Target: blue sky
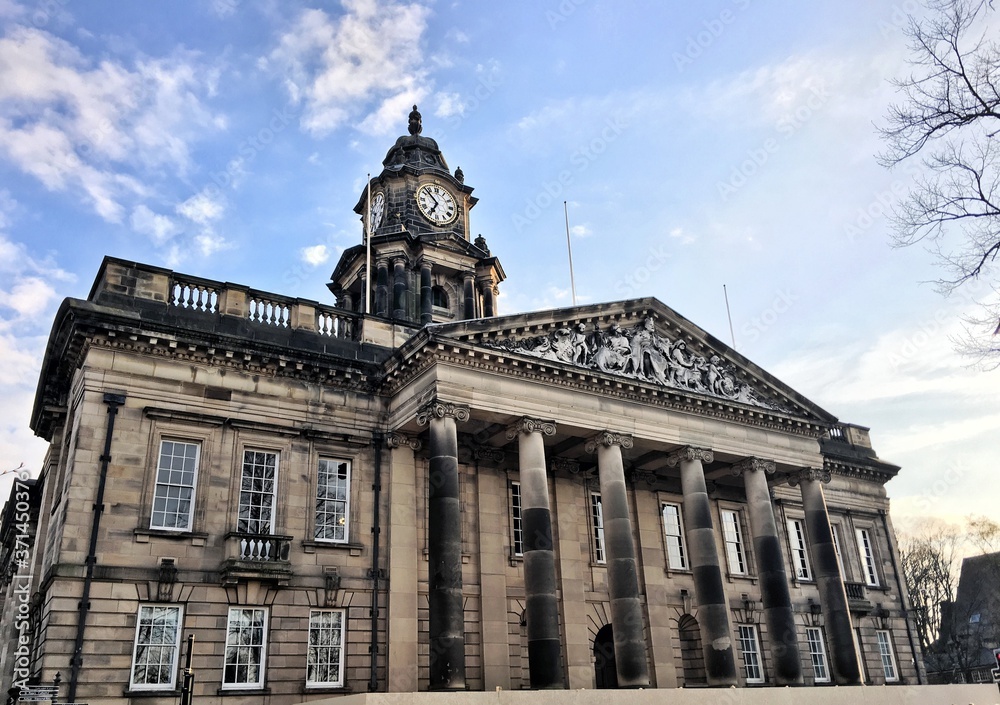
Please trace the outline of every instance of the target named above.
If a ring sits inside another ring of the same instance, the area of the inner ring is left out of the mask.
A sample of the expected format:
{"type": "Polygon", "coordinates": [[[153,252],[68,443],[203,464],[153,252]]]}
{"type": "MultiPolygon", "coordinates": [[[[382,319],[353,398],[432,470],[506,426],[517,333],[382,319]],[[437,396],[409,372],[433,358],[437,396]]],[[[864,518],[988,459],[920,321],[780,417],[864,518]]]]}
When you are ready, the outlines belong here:
{"type": "Polygon", "coordinates": [[[0,357],[0,452],[5,466],[38,469],[45,447],[26,427],[40,362],[55,310],[64,296],[85,298],[104,254],[289,295],[331,302],[325,285],[341,250],[360,242],[360,224],[352,208],[417,102],[424,117],[424,134],[437,138],[452,169],[460,165],[480,202],[472,213],[473,232],[485,235],[508,275],[499,303],[501,314],[570,304],[562,203],[568,200],[580,303],[655,296],[723,340],[730,339],[722,288],[727,285],[737,349],[843,420],[869,426],[878,453],[904,470],[888,487],[897,523],[926,513],[954,520],[973,512],[996,515],[996,430],[1000,424],[1000,376],[966,369],[948,340],[980,292],[973,289],[944,299],[926,282],[938,276],[929,253],[888,247],[887,205],[907,188],[917,167],[885,171],[873,159],[880,147],[874,128],[895,95],[887,79],[905,70],[904,16],[915,0],[776,3],[730,0],[694,4],[628,0],[547,0],[498,3],[365,0],[320,3],[214,0],[153,3],[0,0],[0,357]]]}

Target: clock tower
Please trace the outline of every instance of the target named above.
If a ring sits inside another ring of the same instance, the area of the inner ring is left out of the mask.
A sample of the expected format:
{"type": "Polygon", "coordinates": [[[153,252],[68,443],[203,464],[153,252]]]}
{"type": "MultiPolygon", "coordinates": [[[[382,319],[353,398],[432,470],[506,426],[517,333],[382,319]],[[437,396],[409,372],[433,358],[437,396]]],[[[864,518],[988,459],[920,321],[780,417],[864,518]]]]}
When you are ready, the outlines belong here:
{"type": "Polygon", "coordinates": [[[470,212],[477,202],[459,166],[452,174],[435,140],[422,135],[422,118],[415,105],[409,116],[409,134],[399,137],[384,159],[382,172],[370,181],[354,209],[362,221],[362,244],[346,249],[327,284],[341,307],[411,327],[497,315],[498,285],[506,278],[499,261],[492,255],[482,235],[470,240],[470,212]],[[365,310],[365,288],[369,290],[370,310],[365,310]],[[370,237],[370,263],[365,266],[369,255],[366,238],[370,237]]]}

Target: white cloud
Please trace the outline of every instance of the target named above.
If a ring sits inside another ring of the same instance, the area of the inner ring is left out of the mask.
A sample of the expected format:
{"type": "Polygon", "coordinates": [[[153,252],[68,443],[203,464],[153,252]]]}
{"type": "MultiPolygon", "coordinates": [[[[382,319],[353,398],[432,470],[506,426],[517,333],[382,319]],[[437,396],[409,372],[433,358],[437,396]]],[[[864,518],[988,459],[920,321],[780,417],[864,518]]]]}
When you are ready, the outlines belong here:
{"type": "Polygon", "coordinates": [[[233,244],[209,228],[199,234],[195,238],[195,243],[200,254],[204,257],[210,256],[217,252],[231,248],[233,244]]]}
{"type": "Polygon", "coordinates": [[[224,213],[225,206],[220,196],[211,196],[206,189],[176,206],[177,213],[200,225],[205,226],[221,218],[224,213]]]}
{"type": "Polygon", "coordinates": [[[570,231],[572,236],[578,238],[586,238],[592,236],[593,232],[588,224],[580,224],[571,226],[570,231]]]}
{"type": "Polygon", "coordinates": [[[206,129],[217,129],[219,119],[203,106],[198,95],[207,91],[204,78],[212,73],[197,66],[195,55],[181,52],[170,58],[139,61],[133,70],[108,58],[98,63],[83,56],[74,45],[40,29],[15,25],[0,41],[0,153],[23,172],[39,180],[49,191],[72,191],[107,221],[120,222],[127,211],[122,202],[147,194],[147,189],[135,174],[147,171],[159,174],[166,167],[183,174],[190,165],[189,142],[206,129]]]}
{"type": "Polygon", "coordinates": [[[330,258],[331,254],[329,249],[326,245],[321,244],[300,249],[300,258],[306,264],[314,267],[326,263],[330,258]]]}
{"type": "Polygon", "coordinates": [[[401,123],[411,105],[429,92],[429,80],[423,62],[420,41],[426,29],[429,9],[421,5],[371,0],[343,0],[345,15],[332,19],[324,10],[313,9],[302,12],[288,31],[281,36],[277,46],[261,64],[281,74],[292,103],[303,104],[302,127],[314,134],[325,134],[355,120],[363,131],[380,134],[401,123]],[[368,106],[373,102],[377,103],[373,111],[368,106]]]}
{"type": "Polygon", "coordinates": [[[154,212],[143,204],[133,210],[130,220],[132,228],[138,233],[149,236],[155,244],[161,245],[181,231],[180,227],[171,219],[167,216],[154,212]]]}
{"type": "Polygon", "coordinates": [[[435,95],[437,106],[434,113],[437,117],[446,118],[454,116],[462,116],[465,112],[465,107],[460,94],[442,92],[435,95]]]}
{"type": "Polygon", "coordinates": [[[680,245],[687,245],[696,242],[696,237],[685,232],[682,228],[678,227],[673,229],[668,233],[669,237],[679,242],[680,245]]]}
{"type": "Polygon", "coordinates": [[[23,278],[15,282],[9,291],[0,289],[0,306],[11,309],[20,317],[29,318],[38,316],[46,310],[51,300],[56,296],[56,292],[47,282],[40,278],[31,276],[23,278]]]}

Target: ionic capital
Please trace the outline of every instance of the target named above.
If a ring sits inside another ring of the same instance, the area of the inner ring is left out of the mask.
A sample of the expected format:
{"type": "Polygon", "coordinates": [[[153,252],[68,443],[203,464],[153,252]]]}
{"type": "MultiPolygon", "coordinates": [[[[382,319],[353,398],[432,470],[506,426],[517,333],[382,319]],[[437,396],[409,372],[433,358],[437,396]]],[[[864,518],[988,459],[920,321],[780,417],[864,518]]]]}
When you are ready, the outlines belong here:
{"type": "Polygon", "coordinates": [[[831,474],[828,470],[821,468],[810,468],[804,468],[797,472],[792,473],[788,475],[788,481],[791,486],[797,486],[801,483],[809,481],[817,481],[825,484],[831,481],[831,474]]]}
{"type": "Polygon", "coordinates": [[[548,436],[554,435],[556,431],[556,426],[554,421],[547,421],[526,416],[516,421],[507,428],[506,434],[507,440],[512,440],[521,434],[541,433],[548,436]]]}
{"type": "Polygon", "coordinates": [[[558,472],[566,472],[575,475],[580,473],[581,466],[578,461],[561,457],[553,457],[550,462],[551,469],[553,473],[558,472]]]}
{"type": "Polygon", "coordinates": [[[473,450],[474,459],[478,461],[483,460],[487,460],[499,464],[503,463],[506,457],[505,452],[501,449],[495,448],[488,446],[476,446],[473,450]]]}
{"type": "Polygon", "coordinates": [[[741,476],[745,473],[755,471],[760,471],[769,474],[775,474],[776,466],[773,461],[752,457],[748,457],[738,462],[731,466],[731,471],[733,476],[741,476]]]}
{"type": "Polygon", "coordinates": [[[410,448],[415,452],[421,450],[422,446],[422,442],[418,439],[410,437],[402,433],[396,432],[391,432],[386,435],[386,446],[391,449],[399,448],[405,446],[410,448]]]}
{"type": "Polygon", "coordinates": [[[629,449],[633,447],[633,438],[631,434],[618,433],[606,430],[599,433],[586,443],[585,450],[588,453],[595,453],[599,446],[609,447],[617,445],[625,449],[629,449]]]}
{"type": "Polygon", "coordinates": [[[712,450],[687,446],[671,453],[667,456],[666,461],[667,465],[671,467],[677,466],[682,462],[699,461],[705,463],[710,463],[714,461],[714,454],[712,450]]]}
{"type": "Polygon", "coordinates": [[[442,401],[434,399],[419,409],[416,418],[417,425],[424,425],[428,423],[431,418],[453,418],[457,421],[467,421],[470,417],[470,407],[442,401]]]}

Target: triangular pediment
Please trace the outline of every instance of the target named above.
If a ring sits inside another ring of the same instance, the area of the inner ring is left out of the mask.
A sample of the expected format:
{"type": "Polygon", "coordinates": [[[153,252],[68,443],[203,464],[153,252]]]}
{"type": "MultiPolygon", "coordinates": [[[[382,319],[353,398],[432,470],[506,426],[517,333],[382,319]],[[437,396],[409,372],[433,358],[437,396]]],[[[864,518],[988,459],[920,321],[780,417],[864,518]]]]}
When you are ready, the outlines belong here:
{"type": "Polygon", "coordinates": [[[583,306],[430,326],[428,333],[433,339],[452,339],[510,357],[540,360],[548,367],[584,370],[600,378],[611,377],[678,393],[827,424],[836,422],[836,418],[786,385],[740,354],[656,299],[648,298],[614,303],[583,306]]]}

